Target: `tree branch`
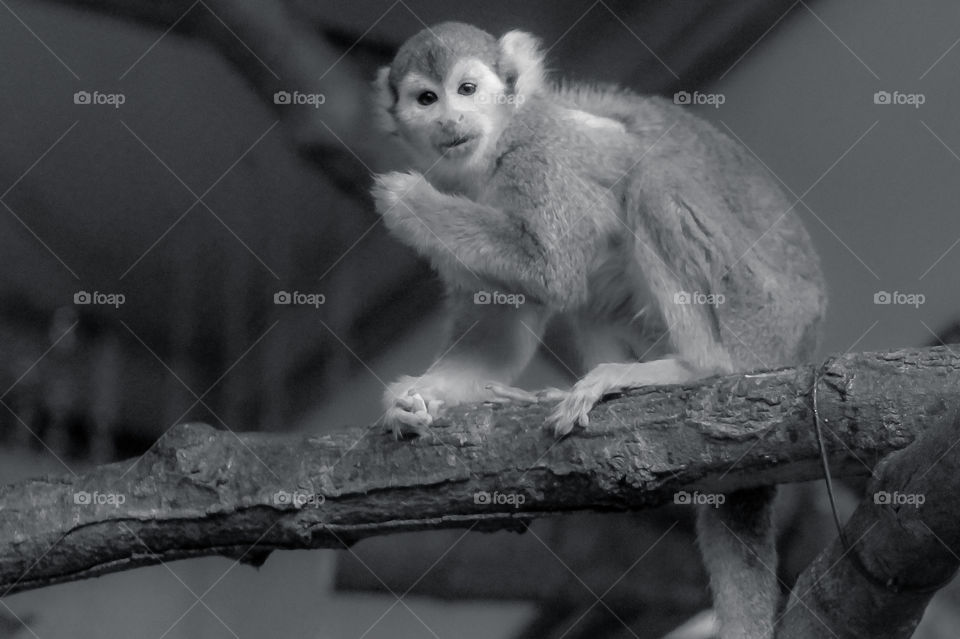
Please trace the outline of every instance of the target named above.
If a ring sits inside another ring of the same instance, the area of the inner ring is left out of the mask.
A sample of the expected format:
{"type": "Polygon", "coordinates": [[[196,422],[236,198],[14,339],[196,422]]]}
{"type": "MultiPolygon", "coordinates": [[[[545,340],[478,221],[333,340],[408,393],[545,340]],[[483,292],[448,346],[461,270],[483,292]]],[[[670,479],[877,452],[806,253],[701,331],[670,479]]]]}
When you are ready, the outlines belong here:
{"type": "MultiPolygon", "coordinates": [[[[341,548],[367,536],[448,527],[491,529],[522,526],[524,520],[552,513],[588,509],[636,509],[668,502],[678,490],[728,491],[743,487],[813,479],[821,476],[810,401],[815,368],[804,366],[767,372],[713,378],[691,385],[642,389],[596,407],[588,431],[558,442],[538,427],[546,416],[543,406],[462,406],[434,428],[432,438],[397,443],[373,427],[308,439],[218,431],[199,423],[171,429],[141,460],[101,466],[82,476],[36,479],[0,488],[0,590],[9,593],[185,557],[222,554],[257,563],[272,549],[341,548]],[[477,503],[479,491],[501,495],[502,503],[477,503]]],[[[884,454],[906,447],[917,435],[946,421],[960,374],[960,358],[943,348],[846,355],[826,362],[817,389],[835,475],[864,475],[884,454]]]]}
{"type": "Polygon", "coordinates": [[[867,496],[844,527],[844,536],[852,547],[848,551],[838,539],[821,553],[800,577],[789,600],[777,639],[793,639],[883,637],[890,639],[907,639],[912,636],[933,594],[953,577],[960,565],[960,558],[952,548],[960,548],[960,529],[956,515],[960,510],[960,493],[957,489],[960,472],[960,422],[955,419],[943,423],[922,434],[914,444],[889,456],[881,462],[867,491],[867,496]]]}

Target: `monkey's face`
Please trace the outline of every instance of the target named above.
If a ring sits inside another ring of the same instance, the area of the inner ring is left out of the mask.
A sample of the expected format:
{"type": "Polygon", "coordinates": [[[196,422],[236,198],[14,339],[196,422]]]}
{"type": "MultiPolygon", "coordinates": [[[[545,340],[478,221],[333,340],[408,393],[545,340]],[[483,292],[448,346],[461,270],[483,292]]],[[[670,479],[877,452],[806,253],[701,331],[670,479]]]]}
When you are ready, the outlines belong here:
{"type": "Polygon", "coordinates": [[[482,158],[493,146],[507,118],[508,98],[504,82],[486,63],[475,59],[464,59],[453,64],[443,79],[419,70],[411,70],[400,82],[397,88],[397,100],[394,111],[398,132],[415,151],[431,164],[440,162],[469,163],[482,158]]]}

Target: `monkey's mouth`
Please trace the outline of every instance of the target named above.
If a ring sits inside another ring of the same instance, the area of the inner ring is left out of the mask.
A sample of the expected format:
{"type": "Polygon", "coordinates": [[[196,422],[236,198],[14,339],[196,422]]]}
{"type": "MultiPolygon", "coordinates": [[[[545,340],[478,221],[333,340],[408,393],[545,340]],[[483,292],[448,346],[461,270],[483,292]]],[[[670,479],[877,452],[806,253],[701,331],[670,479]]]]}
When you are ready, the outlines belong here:
{"type": "Polygon", "coordinates": [[[445,151],[451,151],[464,146],[476,139],[479,136],[468,134],[464,134],[447,141],[442,142],[438,145],[445,151]]]}

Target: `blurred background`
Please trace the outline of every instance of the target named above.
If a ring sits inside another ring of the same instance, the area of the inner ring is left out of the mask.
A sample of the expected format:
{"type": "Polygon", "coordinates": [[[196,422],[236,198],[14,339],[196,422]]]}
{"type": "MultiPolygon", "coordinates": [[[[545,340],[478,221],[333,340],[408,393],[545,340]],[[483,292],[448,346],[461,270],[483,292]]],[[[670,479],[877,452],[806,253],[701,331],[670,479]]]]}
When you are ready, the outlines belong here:
{"type": "MultiPolygon", "coordinates": [[[[371,79],[400,43],[426,25],[455,18],[499,34],[518,27],[541,37],[556,76],[622,85],[674,98],[750,148],[790,194],[821,255],[830,295],[823,354],[959,342],[954,323],[960,315],[960,179],[960,84],[960,7],[948,0],[739,1],[455,2],[324,2],[256,0],[0,0],[0,483],[42,473],[78,473],[95,463],[137,457],[173,424],[196,419],[229,430],[326,432],[376,421],[384,382],[425,369],[441,344],[440,286],[425,264],[386,234],[367,195],[371,173],[398,167],[395,155],[373,131],[366,106],[371,79]]],[[[539,535],[423,534],[364,541],[351,551],[276,552],[259,571],[221,558],[184,561],[6,597],[0,592],[0,637],[657,637],[707,604],[689,529],[646,557],[665,523],[682,516],[667,510],[610,520],[607,535],[595,536],[593,518],[542,525],[539,535]]],[[[530,387],[568,381],[544,358],[521,380],[530,387]]],[[[952,610],[951,594],[940,595],[923,636],[936,637],[952,610]]],[[[794,541],[794,573],[830,534],[794,541]]]]}

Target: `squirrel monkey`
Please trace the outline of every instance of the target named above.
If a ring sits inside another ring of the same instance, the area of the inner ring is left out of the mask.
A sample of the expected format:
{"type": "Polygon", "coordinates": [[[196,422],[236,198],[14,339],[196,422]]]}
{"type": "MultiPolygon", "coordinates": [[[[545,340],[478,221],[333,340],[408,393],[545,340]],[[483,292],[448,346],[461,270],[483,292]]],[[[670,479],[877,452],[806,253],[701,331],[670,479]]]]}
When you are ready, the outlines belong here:
{"type": "MultiPolygon", "coordinates": [[[[556,402],[548,421],[558,436],[589,425],[589,411],[604,395],[643,385],[684,383],[714,374],[797,363],[813,356],[825,307],[824,286],[816,254],[790,203],[757,160],[713,126],[667,101],[618,89],[547,83],[539,41],[525,32],[511,31],[498,39],[468,24],[446,22],[418,33],[400,47],[391,65],[380,70],[375,86],[378,124],[406,148],[415,171],[376,175],[373,192],[376,208],[391,232],[430,261],[446,285],[451,323],[450,344],[422,376],[399,378],[385,392],[385,422],[399,435],[423,432],[446,407],[462,403],[511,399],[556,402]],[[526,392],[509,386],[531,360],[550,321],[562,321],[572,330],[585,374],[569,391],[526,392]],[[512,294],[524,303],[500,304],[474,295],[489,290],[512,294]]],[[[778,599],[771,511],[774,488],[735,492],[720,509],[701,509],[697,528],[724,639],[769,637],[778,599]]]]}

